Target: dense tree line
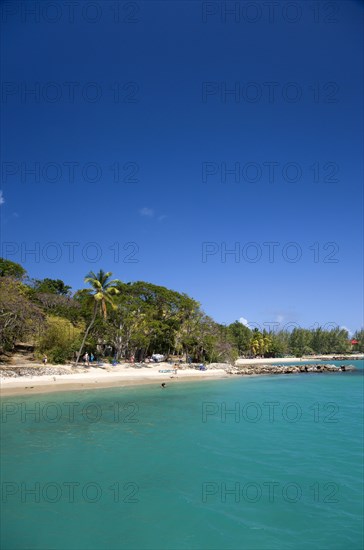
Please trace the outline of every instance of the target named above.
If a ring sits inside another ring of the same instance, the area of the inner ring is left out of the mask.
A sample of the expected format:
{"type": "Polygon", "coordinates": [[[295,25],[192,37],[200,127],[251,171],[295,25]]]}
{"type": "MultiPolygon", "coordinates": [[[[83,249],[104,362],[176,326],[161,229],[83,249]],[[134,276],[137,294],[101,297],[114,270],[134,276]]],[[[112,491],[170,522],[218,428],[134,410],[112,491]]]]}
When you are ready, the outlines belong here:
{"type": "Polygon", "coordinates": [[[127,283],[111,279],[111,274],[101,270],[97,273],[90,272],[84,280],[88,287],[74,292],[60,279],[30,279],[21,265],[0,258],[0,353],[11,352],[18,342],[33,343],[36,355],[47,354],[50,362],[61,363],[79,360],[84,351],[92,352],[96,357],[120,360],[134,357],[138,362],[155,353],[184,358],[190,357],[193,362],[233,361],[240,356],[281,357],[285,355],[300,356],[314,354],[364,352],[364,330],[357,331],[352,337],[357,343],[352,344],[347,331],[338,327],[327,330],[320,328],[312,330],[295,328],[291,331],[266,331],[252,330],[238,321],[226,326],[217,323],[203,312],[199,303],[185,294],[143,281],[127,283]]]}

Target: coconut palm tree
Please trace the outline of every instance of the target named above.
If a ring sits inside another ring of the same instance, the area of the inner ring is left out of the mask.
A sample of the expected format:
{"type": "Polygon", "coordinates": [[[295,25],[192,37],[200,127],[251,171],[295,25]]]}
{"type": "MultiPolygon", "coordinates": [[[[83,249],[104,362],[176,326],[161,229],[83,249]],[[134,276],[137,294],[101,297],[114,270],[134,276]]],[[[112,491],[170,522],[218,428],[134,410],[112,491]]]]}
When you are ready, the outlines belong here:
{"type": "Polygon", "coordinates": [[[257,354],[264,356],[263,355],[269,351],[272,343],[271,337],[266,334],[262,334],[257,331],[252,338],[250,343],[251,349],[253,353],[256,357],[257,354]]]}
{"type": "Polygon", "coordinates": [[[113,300],[113,296],[119,294],[120,291],[114,286],[121,282],[117,280],[110,280],[112,273],[110,272],[105,272],[101,270],[96,274],[92,271],[87,274],[83,282],[90,284],[91,288],[85,291],[94,298],[94,306],[93,315],[85,333],[76,361],[76,366],[78,363],[84,346],[89,333],[96,319],[97,315],[101,312],[105,320],[107,317],[107,305],[110,305],[113,309],[116,307],[113,300]]]}

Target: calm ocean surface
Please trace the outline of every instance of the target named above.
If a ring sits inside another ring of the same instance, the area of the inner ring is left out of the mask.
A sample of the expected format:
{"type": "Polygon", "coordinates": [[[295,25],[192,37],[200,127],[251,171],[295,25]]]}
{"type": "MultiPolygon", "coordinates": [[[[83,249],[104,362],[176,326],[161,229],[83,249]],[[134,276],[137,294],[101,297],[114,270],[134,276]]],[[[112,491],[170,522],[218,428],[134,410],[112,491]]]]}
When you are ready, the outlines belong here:
{"type": "Polygon", "coordinates": [[[1,449],[1,549],[128,549],[315,549],[362,550],[363,544],[363,361],[355,361],[356,373],[283,375],[173,384],[163,390],[158,385],[6,398],[2,400],[1,449]]]}

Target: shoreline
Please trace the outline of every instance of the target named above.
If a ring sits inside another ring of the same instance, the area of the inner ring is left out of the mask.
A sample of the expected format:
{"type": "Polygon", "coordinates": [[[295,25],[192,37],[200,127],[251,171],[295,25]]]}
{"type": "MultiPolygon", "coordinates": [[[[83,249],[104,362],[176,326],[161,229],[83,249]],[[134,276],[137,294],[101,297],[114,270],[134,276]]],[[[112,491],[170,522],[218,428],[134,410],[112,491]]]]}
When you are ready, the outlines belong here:
{"type": "MultiPolygon", "coordinates": [[[[50,374],[8,377],[1,377],[0,382],[0,396],[2,397],[72,391],[78,391],[102,388],[130,387],[134,386],[167,383],[176,383],[180,381],[194,381],[226,379],[237,374],[230,371],[234,366],[227,364],[215,364],[216,366],[203,371],[196,370],[192,368],[177,368],[177,375],[172,372],[158,372],[162,370],[174,370],[169,363],[161,363],[140,367],[124,363],[115,367],[81,367],[79,371],[75,373],[71,371],[72,365],[64,366],[48,365],[49,368],[63,368],[68,374],[50,374]]],[[[308,361],[333,360],[336,355],[296,358],[270,358],[240,359],[235,362],[236,367],[251,367],[262,365],[292,363],[303,363],[308,361]]],[[[37,368],[39,365],[21,364],[17,368],[37,368]]],[[[268,374],[264,373],[251,374],[242,373],[238,376],[263,376],[268,374]]],[[[345,360],[355,360],[348,356],[345,360]]]]}
{"type": "Polygon", "coordinates": [[[130,372],[119,373],[101,372],[87,372],[78,374],[31,376],[3,379],[0,381],[0,396],[4,397],[20,395],[28,395],[72,391],[78,391],[103,388],[118,388],[145,385],[160,384],[164,382],[169,384],[181,382],[200,381],[206,379],[210,380],[228,378],[232,376],[222,369],[201,372],[190,369],[183,371],[179,371],[176,376],[172,373],[146,372],[140,372],[145,369],[139,369],[139,372],[130,373],[130,372]]]}

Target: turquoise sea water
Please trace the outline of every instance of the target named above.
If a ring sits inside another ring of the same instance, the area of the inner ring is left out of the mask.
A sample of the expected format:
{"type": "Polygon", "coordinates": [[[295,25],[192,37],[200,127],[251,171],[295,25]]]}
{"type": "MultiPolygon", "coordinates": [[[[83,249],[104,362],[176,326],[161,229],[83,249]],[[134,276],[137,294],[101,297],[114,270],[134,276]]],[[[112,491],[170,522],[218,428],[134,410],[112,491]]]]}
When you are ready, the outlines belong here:
{"type": "Polygon", "coordinates": [[[354,362],[359,369],[356,373],[284,375],[169,384],[165,390],[156,385],[2,399],[1,450],[2,479],[1,549],[129,549],[314,549],[361,550],[363,542],[363,361],[354,362]]]}

